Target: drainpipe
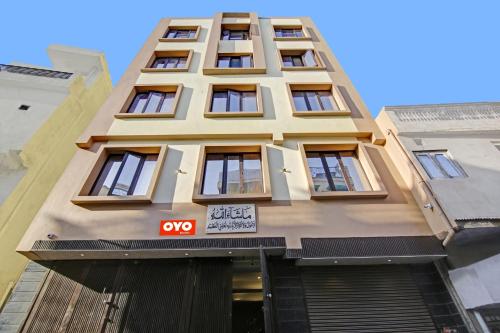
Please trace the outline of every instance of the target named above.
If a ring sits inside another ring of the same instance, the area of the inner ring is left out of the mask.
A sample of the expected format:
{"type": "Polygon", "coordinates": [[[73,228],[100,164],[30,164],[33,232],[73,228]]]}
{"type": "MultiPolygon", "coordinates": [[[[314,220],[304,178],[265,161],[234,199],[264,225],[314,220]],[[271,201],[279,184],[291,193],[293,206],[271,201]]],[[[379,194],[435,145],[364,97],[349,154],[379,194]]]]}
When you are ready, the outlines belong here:
{"type": "MultiPolygon", "coordinates": [[[[445,214],[443,209],[439,201],[435,195],[432,189],[423,178],[415,164],[399,139],[394,133],[391,129],[387,129],[387,135],[393,137],[399,148],[407,158],[413,168],[416,172],[418,179],[418,184],[423,184],[426,191],[431,197],[436,204],[438,208],[443,214],[447,223],[448,231],[447,235],[442,242],[443,247],[446,247],[458,230],[457,231],[457,226],[453,225],[445,214]]],[[[432,209],[432,204],[428,207],[432,209]]]]}

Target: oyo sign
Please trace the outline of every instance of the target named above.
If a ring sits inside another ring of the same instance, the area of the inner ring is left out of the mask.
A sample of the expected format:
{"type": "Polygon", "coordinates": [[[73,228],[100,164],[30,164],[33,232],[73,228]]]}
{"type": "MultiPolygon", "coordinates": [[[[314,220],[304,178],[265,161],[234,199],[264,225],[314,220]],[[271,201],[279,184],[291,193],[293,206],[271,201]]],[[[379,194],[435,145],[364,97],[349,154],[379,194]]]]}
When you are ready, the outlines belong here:
{"type": "Polygon", "coordinates": [[[196,220],[160,220],[160,236],[176,236],[195,235],[196,231],[196,220]]]}

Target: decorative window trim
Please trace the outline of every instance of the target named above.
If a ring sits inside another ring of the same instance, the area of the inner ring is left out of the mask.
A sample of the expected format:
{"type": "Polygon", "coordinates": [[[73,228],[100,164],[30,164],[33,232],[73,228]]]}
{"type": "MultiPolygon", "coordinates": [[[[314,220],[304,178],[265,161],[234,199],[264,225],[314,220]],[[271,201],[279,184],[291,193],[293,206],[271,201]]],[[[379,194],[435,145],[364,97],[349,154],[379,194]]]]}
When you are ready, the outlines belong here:
{"type": "Polygon", "coordinates": [[[146,73],[169,72],[188,72],[191,64],[193,54],[193,50],[192,50],[159,51],[155,51],[153,55],[148,62],[146,68],[142,68],[140,72],[146,73]],[[161,58],[164,57],[187,57],[186,62],[186,66],[182,68],[151,68],[154,62],[157,58],[161,58]]]}
{"type": "Polygon", "coordinates": [[[299,71],[320,70],[325,70],[326,66],[318,53],[313,49],[278,49],[278,56],[280,65],[282,71],[299,71]],[[316,62],[319,66],[285,66],[282,57],[289,55],[301,55],[309,50],[312,51],[316,62]]]}
{"type": "Polygon", "coordinates": [[[206,202],[235,202],[242,201],[265,200],[272,200],[272,196],[266,145],[265,144],[245,145],[217,145],[207,144],[200,146],[200,150],[193,192],[192,201],[201,203],[206,202]],[[207,153],[260,153],[261,157],[262,181],[264,190],[263,193],[227,194],[207,195],[202,193],[203,182],[205,163],[207,153]]]}
{"type": "Polygon", "coordinates": [[[257,83],[253,84],[240,83],[230,84],[214,84],[210,83],[208,89],[207,98],[204,113],[204,117],[209,118],[216,118],[239,117],[263,117],[263,107],[262,96],[260,86],[261,85],[257,83]],[[211,108],[212,102],[213,92],[219,90],[224,90],[229,89],[239,91],[256,91],[257,112],[250,112],[246,111],[240,112],[211,112],[211,108]]]}
{"type": "Polygon", "coordinates": [[[346,143],[317,144],[309,143],[305,144],[301,143],[298,144],[299,148],[306,172],[311,199],[316,199],[320,200],[325,199],[352,199],[375,198],[384,198],[388,196],[388,193],[385,186],[382,181],[380,176],[369,156],[364,143],[358,142],[344,142],[346,143]],[[351,151],[355,152],[368,181],[372,189],[371,191],[344,191],[316,192],[314,189],[314,182],[309,167],[306,152],[309,151],[331,151],[335,152],[346,151],[351,151]]]}
{"type": "Polygon", "coordinates": [[[287,91],[292,110],[292,115],[296,117],[324,116],[347,116],[351,115],[351,111],[349,109],[345,100],[337,86],[330,83],[323,83],[315,82],[313,83],[287,83],[287,91]],[[339,108],[339,111],[330,110],[320,111],[297,111],[293,98],[292,92],[296,90],[305,91],[328,91],[332,93],[332,97],[339,108]]]}
{"type": "Polygon", "coordinates": [[[97,152],[96,157],[90,170],[86,174],[80,186],[78,191],[71,200],[74,204],[116,203],[151,203],[156,188],[158,183],[160,173],[163,166],[167,150],[167,145],[125,145],[103,144],[97,152]],[[146,195],[109,196],[93,196],[89,195],[91,190],[110,154],[117,153],[123,153],[126,152],[134,152],[144,154],[158,154],[157,160],[146,195]]]}
{"type": "Polygon", "coordinates": [[[302,25],[273,25],[273,39],[276,41],[308,41],[312,40],[311,36],[309,34],[304,28],[302,25]],[[276,34],[276,29],[301,29],[304,36],[302,37],[277,37],[276,34]]]}
{"type": "Polygon", "coordinates": [[[123,119],[132,118],[174,118],[176,113],[180,97],[182,92],[183,86],[182,84],[169,84],[167,85],[136,85],[132,90],[123,107],[119,113],[115,114],[115,118],[123,119]],[[127,112],[133,101],[137,93],[152,91],[165,92],[175,92],[175,95],[172,106],[172,112],[168,113],[129,113],[127,112]]]}
{"type": "Polygon", "coordinates": [[[195,36],[192,38],[171,38],[163,37],[159,38],[160,43],[161,42],[196,42],[198,39],[200,33],[201,27],[202,26],[197,25],[194,25],[190,26],[168,26],[163,36],[167,36],[169,30],[195,30],[195,36]]]}

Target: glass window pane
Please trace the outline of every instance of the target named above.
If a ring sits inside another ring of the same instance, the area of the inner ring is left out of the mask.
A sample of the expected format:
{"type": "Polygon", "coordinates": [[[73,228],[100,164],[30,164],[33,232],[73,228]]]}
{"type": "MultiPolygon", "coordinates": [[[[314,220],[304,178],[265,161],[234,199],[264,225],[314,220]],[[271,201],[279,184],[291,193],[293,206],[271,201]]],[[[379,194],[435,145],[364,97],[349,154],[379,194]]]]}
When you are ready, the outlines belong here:
{"type": "Polygon", "coordinates": [[[230,34],[230,40],[243,40],[244,38],[244,32],[240,31],[231,31],[230,34]]]}
{"type": "Polygon", "coordinates": [[[225,40],[229,40],[230,35],[230,31],[228,30],[223,30],[222,34],[222,38],[220,39],[225,40]]]}
{"type": "Polygon", "coordinates": [[[148,93],[140,93],[135,96],[135,97],[133,102],[128,110],[128,113],[142,113],[144,107],[147,101],[148,97],[148,93]]]}
{"type": "Polygon", "coordinates": [[[449,159],[445,154],[441,153],[436,153],[435,156],[436,161],[440,164],[441,167],[448,175],[449,176],[453,178],[456,177],[460,177],[463,175],[453,162],[449,160],[449,159]]]}
{"type": "Polygon", "coordinates": [[[240,166],[239,155],[228,155],[227,158],[227,175],[226,194],[232,194],[241,193],[241,185],[243,182],[243,175],[240,171],[240,166]]]}
{"type": "Polygon", "coordinates": [[[319,153],[307,153],[307,161],[313,182],[314,188],[316,192],[325,192],[332,191],[329,184],[327,179],[325,170],[322,163],[319,153]]]}
{"type": "Polygon", "coordinates": [[[142,167],[141,172],[138,179],[133,192],[133,195],[146,195],[150,184],[151,180],[156,164],[157,159],[158,155],[147,155],[142,167]]]}
{"type": "Polygon", "coordinates": [[[175,30],[169,30],[167,36],[167,38],[175,38],[176,36],[177,31],[175,30]]]}
{"type": "Polygon", "coordinates": [[[179,30],[176,35],[176,38],[189,38],[190,34],[190,31],[186,30],[179,30]]]}
{"type": "Polygon", "coordinates": [[[241,93],[237,91],[230,90],[228,91],[229,97],[229,111],[232,112],[240,112],[241,110],[241,93]]]}
{"type": "Polygon", "coordinates": [[[323,111],[324,110],[330,110],[339,111],[339,109],[333,98],[332,94],[328,91],[321,91],[317,92],[319,97],[321,101],[323,111]]]}
{"type": "Polygon", "coordinates": [[[312,50],[308,50],[304,53],[303,57],[305,66],[312,67],[318,66],[315,59],[314,54],[312,50]]]}
{"type": "Polygon", "coordinates": [[[308,101],[310,108],[310,110],[315,111],[320,111],[322,110],[321,107],[317,93],[314,91],[307,91],[306,93],[306,97],[308,101]]]}
{"type": "Polygon", "coordinates": [[[169,60],[168,61],[166,65],[166,68],[176,68],[177,66],[177,64],[179,59],[175,57],[171,57],[167,59],[169,60]]]}
{"type": "Polygon", "coordinates": [[[168,92],[170,93],[165,93],[164,96],[165,96],[159,111],[161,113],[172,113],[173,111],[173,104],[175,96],[175,93],[173,92],[168,92]]]}
{"type": "Polygon", "coordinates": [[[141,160],[141,157],[136,155],[131,154],[127,154],[126,159],[125,157],[124,165],[121,171],[118,179],[111,193],[113,195],[123,196],[127,195],[131,187],[136,172],[141,160]]]}
{"type": "Polygon", "coordinates": [[[304,63],[301,57],[299,56],[292,56],[292,58],[293,66],[300,67],[304,66],[304,63]]]}
{"type": "Polygon", "coordinates": [[[297,29],[296,31],[295,29],[295,36],[298,37],[304,37],[303,31],[301,29],[297,29]]]}
{"type": "Polygon", "coordinates": [[[372,189],[361,166],[358,159],[354,157],[352,153],[341,153],[341,158],[347,173],[345,177],[351,185],[355,191],[367,191],[372,189]]]}
{"type": "Polygon", "coordinates": [[[260,154],[244,154],[243,157],[243,193],[262,193],[263,191],[261,164],[260,154]]]}
{"type": "Polygon", "coordinates": [[[283,37],[282,30],[280,29],[276,29],[275,32],[276,37],[283,37]]]}
{"type": "Polygon", "coordinates": [[[223,167],[223,162],[224,156],[220,154],[207,154],[206,157],[202,194],[222,194],[223,167]]]}
{"type": "Polygon", "coordinates": [[[297,111],[308,111],[308,110],[305,97],[305,92],[299,91],[293,91],[292,94],[295,107],[297,111]]]}
{"type": "Polygon", "coordinates": [[[177,68],[184,68],[186,67],[187,59],[186,57],[182,57],[181,59],[180,57],[177,65],[177,68]]]}
{"type": "Polygon", "coordinates": [[[155,60],[152,66],[152,68],[164,68],[165,58],[159,58],[155,60]]]}
{"type": "Polygon", "coordinates": [[[215,92],[213,93],[212,106],[211,111],[214,112],[226,112],[227,104],[227,92],[215,92]]]}
{"type": "Polygon", "coordinates": [[[195,38],[196,32],[197,31],[192,30],[190,31],[189,32],[189,38],[195,38]]]}
{"type": "Polygon", "coordinates": [[[230,63],[230,67],[235,68],[239,68],[243,67],[241,65],[241,61],[240,57],[231,57],[230,63]]]}
{"type": "Polygon", "coordinates": [[[110,155],[103,168],[99,176],[94,185],[90,195],[95,196],[104,196],[108,195],[109,191],[118,171],[122,161],[124,155],[110,155]]]}
{"type": "Polygon", "coordinates": [[[243,92],[242,94],[241,92],[242,100],[242,111],[257,111],[257,107],[256,92],[243,92]]]}
{"type": "Polygon", "coordinates": [[[291,56],[284,56],[282,57],[283,61],[283,65],[286,67],[290,67],[294,66],[293,61],[291,56]]]}
{"type": "Polygon", "coordinates": [[[346,182],[336,154],[330,153],[328,153],[324,155],[331,174],[335,188],[336,191],[348,191],[349,189],[346,182]]]}
{"type": "Polygon", "coordinates": [[[252,60],[252,56],[248,55],[246,56],[241,56],[241,61],[243,69],[244,68],[248,68],[253,67],[252,60]]]}
{"type": "Polygon", "coordinates": [[[436,165],[428,153],[418,153],[417,157],[423,167],[426,171],[430,178],[446,178],[446,177],[436,165]]]}
{"type": "Polygon", "coordinates": [[[230,64],[230,57],[227,57],[223,56],[225,57],[220,57],[218,58],[218,62],[217,67],[222,68],[228,68],[230,64]]]}
{"type": "Polygon", "coordinates": [[[164,94],[160,92],[151,92],[150,95],[149,102],[148,102],[144,111],[144,113],[153,113],[157,112],[158,107],[164,94]]]}
{"type": "Polygon", "coordinates": [[[284,31],[283,29],[283,37],[294,37],[294,35],[293,30],[289,29],[285,29],[284,31]]]}

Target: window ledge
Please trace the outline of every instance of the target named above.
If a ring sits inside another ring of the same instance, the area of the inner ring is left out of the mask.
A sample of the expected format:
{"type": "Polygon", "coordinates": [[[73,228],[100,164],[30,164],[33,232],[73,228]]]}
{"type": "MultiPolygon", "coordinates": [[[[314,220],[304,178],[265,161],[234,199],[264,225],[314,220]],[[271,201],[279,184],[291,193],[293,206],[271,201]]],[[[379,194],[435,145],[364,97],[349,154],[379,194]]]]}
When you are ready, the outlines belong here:
{"type": "Polygon", "coordinates": [[[281,69],[283,71],[309,71],[322,70],[326,70],[326,67],[322,66],[313,66],[315,67],[309,66],[282,66],[281,69]]]}
{"type": "Polygon", "coordinates": [[[388,197],[388,192],[383,190],[378,191],[349,191],[327,192],[313,192],[311,195],[311,199],[320,200],[327,200],[331,199],[333,200],[340,199],[338,200],[345,199],[379,199],[388,197]]]}
{"type": "Polygon", "coordinates": [[[304,37],[274,37],[274,40],[277,41],[308,41],[312,40],[312,38],[307,36],[302,36],[304,37]]]}
{"type": "Polygon", "coordinates": [[[176,117],[174,113],[117,113],[119,114],[115,114],[115,118],[121,119],[134,118],[172,118],[176,117]]]}
{"type": "Polygon", "coordinates": [[[131,204],[129,203],[147,204],[152,203],[151,197],[144,195],[138,195],[136,196],[76,196],[71,199],[71,202],[75,204],[99,204],[124,203],[131,204]]]}
{"type": "Polygon", "coordinates": [[[258,68],[254,67],[246,68],[241,67],[235,68],[224,68],[210,67],[206,67],[208,68],[203,68],[203,74],[208,75],[223,75],[244,74],[265,74],[266,72],[266,68],[264,67],[258,68]]]}
{"type": "Polygon", "coordinates": [[[183,67],[181,68],[142,68],[141,71],[143,73],[151,73],[178,72],[186,72],[190,69],[187,67],[183,67]]]}
{"type": "Polygon", "coordinates": [[[262,117],[264,112],[260,111],[254,111],[248,112],[250,111],[246,111],[242,112],[207,112],[203,115],[207,118],[222,118],[253,117],[262,117]]]}
{"type": "Polygon", "coordinates": [[[344,111],[346,110],[340,111],[327,110],[323,111],[294,111],[292,116],[299,117],[322,116],[350,116],[352,112],[348,111],[344,111]]]}
{"type": "Polygon", "coordinates": [[[159,38],[159,42],[195,42],[197,41],[197,37],[193,38],[159,38]]]}
{"type": "Polygon", "coordinates": [[[230,194],[208,195],[203,195],[197,194],[193,195],[192,201],[196,203],[221,202],[237,202],[260,201],[272,201],[272,193],[253,193],[251,194],[230,194]]]}

